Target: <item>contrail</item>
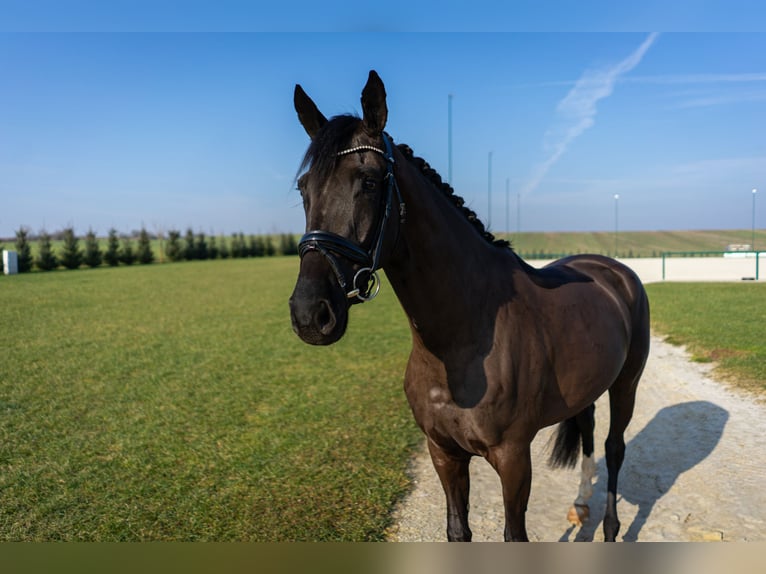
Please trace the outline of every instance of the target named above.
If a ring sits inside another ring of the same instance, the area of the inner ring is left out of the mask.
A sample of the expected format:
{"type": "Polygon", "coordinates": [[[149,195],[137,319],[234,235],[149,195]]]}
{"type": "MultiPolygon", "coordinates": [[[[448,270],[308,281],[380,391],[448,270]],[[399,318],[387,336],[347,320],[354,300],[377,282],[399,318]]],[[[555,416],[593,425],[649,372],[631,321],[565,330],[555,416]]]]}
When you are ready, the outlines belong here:
{"type": "Polygon", "coordinates": [[[528,180],[521,190],[522,196],[530,193],[537,188],[548,172],[567,150],[573,141],[584,132],[594,125],[597,112],[597,103],[611,94],[618,79],[638,65],[657,37],[658,33],[651,33],[632,54],[614,66],[593,70],[587,70],[578,80],[569,92],[558,104],[556,110],[557,124],[545,134],[544,147],[549,154],[546,160],[536,166],[528,180]]]}

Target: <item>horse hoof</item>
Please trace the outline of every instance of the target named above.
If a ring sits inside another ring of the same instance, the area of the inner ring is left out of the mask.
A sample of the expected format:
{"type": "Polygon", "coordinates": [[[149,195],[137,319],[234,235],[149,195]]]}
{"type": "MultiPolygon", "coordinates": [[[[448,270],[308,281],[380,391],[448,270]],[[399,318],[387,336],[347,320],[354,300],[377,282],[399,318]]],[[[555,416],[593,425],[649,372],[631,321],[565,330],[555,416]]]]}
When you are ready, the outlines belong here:
{"type": "Polygon", "coordinates": [[[588,505],[574,504],[570,509],[567,516],[568,521],[572,524],[579,527],[583,525],[583,523],[587,522],[589,517],[589,509],[588,505]]]}

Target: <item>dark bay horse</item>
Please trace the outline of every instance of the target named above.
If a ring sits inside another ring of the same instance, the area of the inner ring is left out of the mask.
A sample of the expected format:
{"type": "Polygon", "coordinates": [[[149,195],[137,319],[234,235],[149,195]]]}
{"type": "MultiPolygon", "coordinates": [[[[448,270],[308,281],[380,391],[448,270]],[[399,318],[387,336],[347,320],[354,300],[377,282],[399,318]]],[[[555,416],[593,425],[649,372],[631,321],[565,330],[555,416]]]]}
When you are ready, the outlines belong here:
{"type": "Polygon", "coordinates": [[[434,171],[405,145],[394,146],[384,129],[388,115],[384,84],[373,70],[361,95],[363,117],[337,116],[328,121],[298,84],[293,99],[300,121],[311,139],[298,182],[304,204],[307,230],[300,243],[300,272],[290,302],[292,326],[303,341],[317,345],[333,344],[345,334],[350,306],[373,298],[380,286],[376,272],[383,268],[409,319],[413,343],[403,385],[416,421],[426,435],[432,460],[447,497],[447,539],[468,541],[469,460],[474,455],[484,456],[501,477],[505,514],[505,540],[527,540],[525,517],[531,482],[530,443],[541,428],[560,422],[550,460],[554,466],[574,466],[583,448],[581,488],[574,507],[584,519],[595,468],[593,454],[594,401],[607,390],[610,398],[610,427],[605,446],[608,475],[607,504],[603,526],[606,541],[614,541],[619,529],[616,507],[617,481],[625,450],[624,432],[632,416],[637,386],[649,351],[649,307],[642,283],[628,267],[600,255],[579,255],[559,260],[540,270],[527,265],[505,242],[496,240],[434,171]]]}

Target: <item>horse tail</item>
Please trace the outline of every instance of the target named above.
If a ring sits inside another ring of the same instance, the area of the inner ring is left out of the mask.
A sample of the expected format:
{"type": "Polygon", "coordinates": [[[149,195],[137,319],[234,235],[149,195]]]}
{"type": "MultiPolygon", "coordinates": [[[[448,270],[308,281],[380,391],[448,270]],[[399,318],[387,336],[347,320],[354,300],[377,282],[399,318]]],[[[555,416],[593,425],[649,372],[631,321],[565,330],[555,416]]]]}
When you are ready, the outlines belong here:
{"type": "Polygon", "coordinates": [[[578,459],[581,440],[581,431],[575,416],[560,422],[555,437],[555,441],[549,459],[549,465],[553,468],[575,468],[578,459]]]}

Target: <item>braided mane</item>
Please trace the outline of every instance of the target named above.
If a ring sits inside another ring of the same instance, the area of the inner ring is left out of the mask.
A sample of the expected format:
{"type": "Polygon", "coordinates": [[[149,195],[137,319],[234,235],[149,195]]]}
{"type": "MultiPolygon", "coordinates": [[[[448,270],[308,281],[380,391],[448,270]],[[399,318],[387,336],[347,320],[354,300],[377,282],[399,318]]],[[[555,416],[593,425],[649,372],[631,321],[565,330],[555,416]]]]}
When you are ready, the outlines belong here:
{"type": "Polygon", "coordinates": [[[407,144],[398,144],[397,147],[402,154],[414,165],[418,168],[421,172],[435,187],[441,191],[444,196],[452,202],[455,206],[474,227],[483,238],[489,243],[502,248],[511,248],[510,242],[502,239],[496,239],[494,235],[487,230],[474,211],[465,206],[465,200],[461,197],[455,194],[454,189],[447,183],[442,181],[441,176],[422,158],[415,156],[413,151],[407,144]]]}

